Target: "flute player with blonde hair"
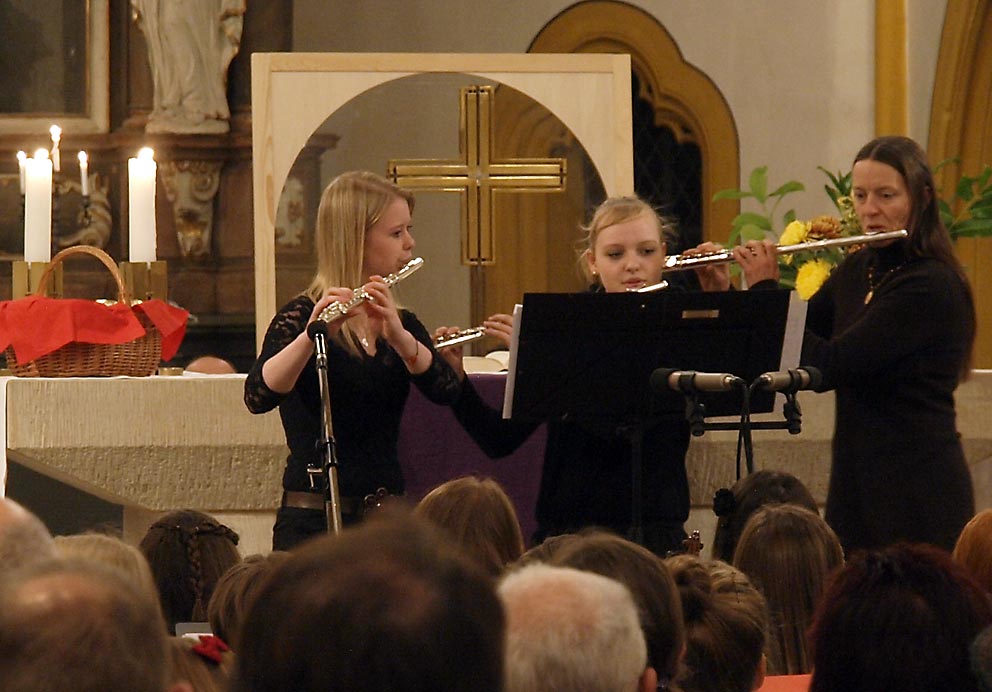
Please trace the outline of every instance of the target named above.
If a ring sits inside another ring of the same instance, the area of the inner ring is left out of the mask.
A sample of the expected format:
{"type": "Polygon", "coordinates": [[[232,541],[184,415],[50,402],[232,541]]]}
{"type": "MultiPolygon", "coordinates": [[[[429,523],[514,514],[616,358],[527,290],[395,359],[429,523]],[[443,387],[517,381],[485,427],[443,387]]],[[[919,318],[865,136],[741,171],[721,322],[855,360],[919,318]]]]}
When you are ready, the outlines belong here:
{"type": "Polygon", "coordinates": [[[458,378],[433,347],[429,333],[411,311],[398,307],[385,277],[400,270],[413,258],[412,213],[415,201],[411,193],[372,172],[345,172],[331,181],[322,193],[315,232],[317,267],[311,286],[280,309],[269,326],[259,355],[245,382],[245,405],[256,414],[278,407],[290,452],[283,475],[283,497],[273,532],[273,549],[287,549],[326,530],[323,492],[311,492],[307,469],[312,464],[320,465],[321,402],[313,345],[306,328],[334,302],[347,303],[354,297],[354,287],[361,286],[370,298],[328,324],[328,376],[337,453],[341,516],[345,525],[359,521],[364,509],[363,498],[383,488],[391,494],[402,494],[405,488],[397,450],[399,423],[411,382],[434,402],[444,404],[453,401],[459,390],[458,378]]]}

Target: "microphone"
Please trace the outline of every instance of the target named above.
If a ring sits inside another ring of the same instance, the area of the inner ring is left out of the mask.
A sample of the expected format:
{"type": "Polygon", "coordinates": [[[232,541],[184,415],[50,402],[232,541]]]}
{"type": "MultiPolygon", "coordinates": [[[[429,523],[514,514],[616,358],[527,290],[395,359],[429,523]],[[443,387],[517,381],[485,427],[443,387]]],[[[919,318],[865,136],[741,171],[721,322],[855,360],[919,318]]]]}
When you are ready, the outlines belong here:
{"type": "Polygon", "coordinates": [[[760,388],[770,391],[779,391],[785,393],[792,393],[802,390],[816,389],[822,383],[822,375],[818,368],[805,366],[784,371],[768,372],[759,376],[758,383],[760,388]]]}
{"type": "Polygon", "coordinates": [[[650,383],[653,390],[659,393],[670,389],[676,391],[685,393],[700,392],[717,392],[728,391],[745,383],[742,379],[732,374],[700,372],[689,370],[678,370],[670,368],[658,368],[653,371],[650,377],[650,383]]]}
{"type": "Polygon", "coordinates": [[[314,319],[308,326],[306,332],[311,341],[313,341],[317,334],[322,334],[326,339],[328,334],[328,324],[326,321],[319,319],[314,319]]]}

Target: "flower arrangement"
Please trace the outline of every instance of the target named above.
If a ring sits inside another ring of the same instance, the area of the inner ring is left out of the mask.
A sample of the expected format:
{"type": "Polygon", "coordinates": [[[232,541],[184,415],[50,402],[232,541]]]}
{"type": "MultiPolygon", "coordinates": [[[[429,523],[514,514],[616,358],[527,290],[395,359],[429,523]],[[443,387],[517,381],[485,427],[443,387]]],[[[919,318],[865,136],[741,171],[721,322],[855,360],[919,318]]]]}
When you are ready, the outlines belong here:
{"type": "MultiPolygon", "coordinates": [[[[829,238],[858,235],[862,233],[851,196],[851,173],[833,173],[821,167],[817,167],[831,182],[823,187],[837,210],[837,216],[821,216],[805,221],[797,221],[794,210],[790,209],[781,216],[783,230],[780,235],[775,232],[776,209],[786,196],[806,189],[799,181],[791,180],[768,192],[767,166],[754,168],[750,175],[748,189],[719,191],[713,198],[714,202],[724,199],[752,199],[761,206],[761,212],[743,212],[734,218],[727,247],[750,240],[774,239],[780,245],[796,244],[829,238]]],[[[952,239],[992,236],[992,167],[986,165],[977,176],[962,175],[951,194],[942,193],[937,199],[941,218],[952,239]]],[[[807,301],[817,291],[835,267],[846,256],[863,246],[851,245],[844,248],[830,248],[816,252],[801,252],[779,255],[780,285],[786,288],[795,288],[800,296],[807,301]]],[[[935,166],[935,172],[959,159],[948,159],[935,166]]],[[[740,273],[735,265],[731,271],[740,273]]]]}
{"type": "MultiPolygon", "coordinates": [[[[761,205],[763,213],[744,212],[734,219],[728,245],[771,237],[780,245],[790,245],[860,234],[860,228],[850,195],[850,174],[835,174],[820,168],[832,182],[824,188],[838,209],[838,216],[819,216],[809,220],[797,220],[793,209],[782,214],[783,231],[778,235],[774,231],[776,208],[788,194],[806,189],[799,181],[789,181],[767,194],[767,167],[758,167],[751,173],[748,190],[726,190],[716,193],[714,200],[752,198],[761,205]]],[[[785,288],[795,288],[800,297],[807,301],[817,291],[835,267],[851,251],[852,245],[845,248],[829,248],[816,252],[800,252],[778,255],[780,285],[785,288]]]]}

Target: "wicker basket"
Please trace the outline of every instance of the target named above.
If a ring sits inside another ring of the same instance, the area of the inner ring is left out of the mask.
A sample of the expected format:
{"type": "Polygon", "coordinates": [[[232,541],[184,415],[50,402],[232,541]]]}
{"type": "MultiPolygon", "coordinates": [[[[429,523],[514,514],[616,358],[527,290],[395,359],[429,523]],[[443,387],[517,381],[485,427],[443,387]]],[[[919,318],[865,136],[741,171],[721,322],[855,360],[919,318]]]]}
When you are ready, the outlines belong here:
{"type": "MultiPolygon", "coordinates": [[[[135,311],[136,316],[145,330],[145,335],[129,342],[121,344],[97,344],[73,342],[27,363],[19,363],[12,347],[6,349],[8,367],[16,376],[29,377],[149,376],[154,373],[161,359],[162,334],[142,311],[135,311]]],[[[111,273],[117,286],[119,302],[130,306],[131,301],[117,267],[110,256],[100,249],[89,246],[74,246],[63,250],[54,257],[40,279],[37,294],[44,295],[47,291],[49,277],[56,267],[69,256],[84,254],[96,257],[111,273]]]]}

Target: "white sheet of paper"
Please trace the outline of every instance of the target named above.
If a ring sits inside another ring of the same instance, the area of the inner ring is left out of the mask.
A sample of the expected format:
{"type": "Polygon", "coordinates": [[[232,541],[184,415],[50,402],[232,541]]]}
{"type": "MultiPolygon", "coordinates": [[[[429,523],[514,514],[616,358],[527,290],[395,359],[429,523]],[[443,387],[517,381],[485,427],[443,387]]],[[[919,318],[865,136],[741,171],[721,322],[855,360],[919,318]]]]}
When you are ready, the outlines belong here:
{"type": "Polygon", "coordinates": [[[508,367],[508,371],[504,395],[503,410],[503,419],[509,419],[512,415],[512,406],[516,368],[518,344],[523,307],[522,304],[515,304],[512,315],[512,325],[513,329],[511,339],[508,367]]]}

